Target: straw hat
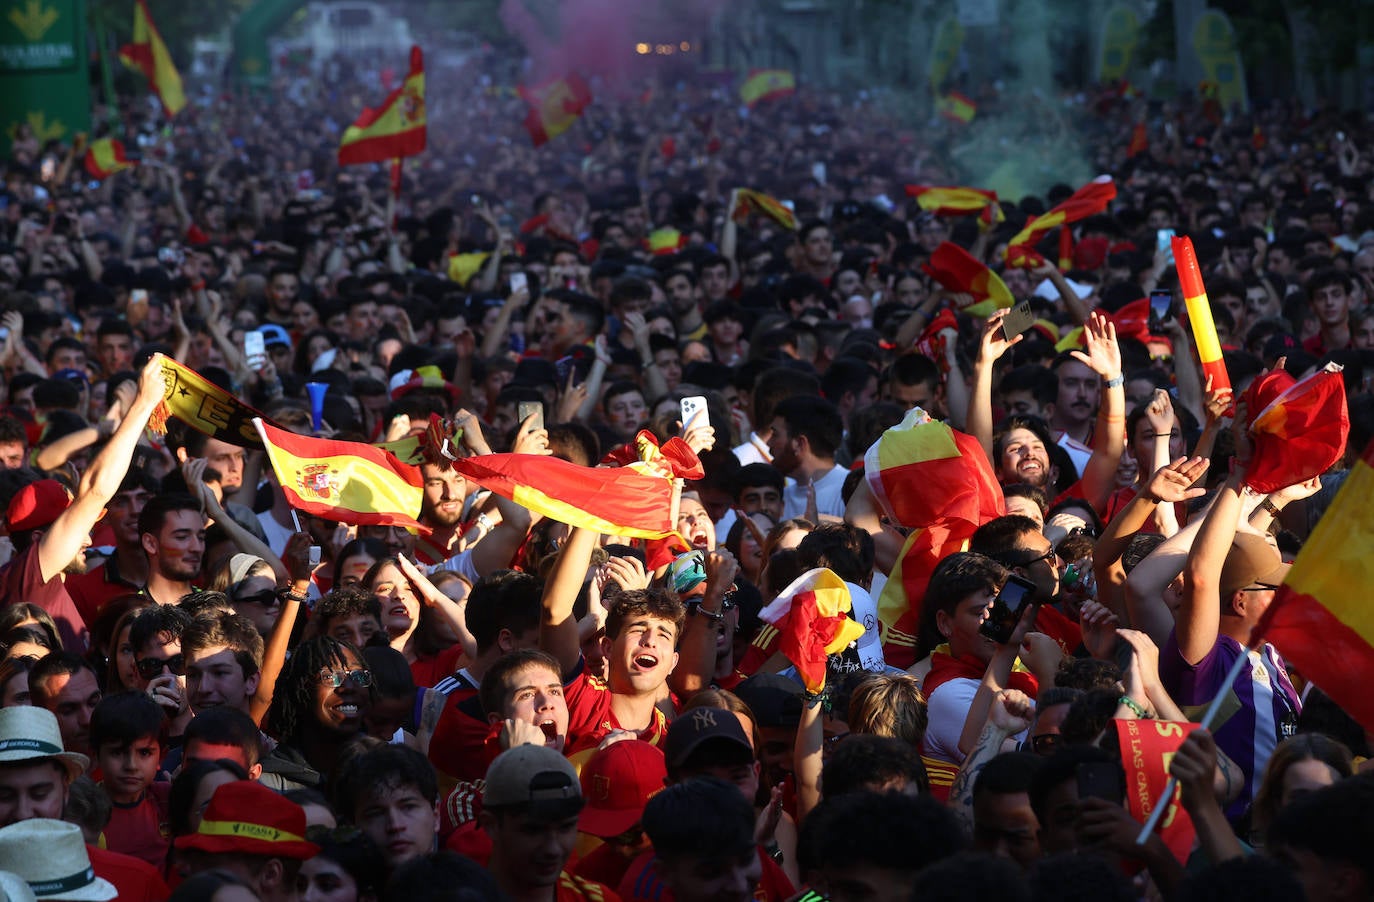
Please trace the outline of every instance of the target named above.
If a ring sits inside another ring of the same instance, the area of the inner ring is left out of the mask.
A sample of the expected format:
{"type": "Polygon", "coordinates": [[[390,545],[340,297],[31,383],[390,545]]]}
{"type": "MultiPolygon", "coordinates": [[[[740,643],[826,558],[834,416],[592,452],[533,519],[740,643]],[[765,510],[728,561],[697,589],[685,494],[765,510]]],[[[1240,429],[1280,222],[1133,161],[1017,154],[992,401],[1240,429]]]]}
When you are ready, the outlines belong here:
{"type": "Polygon", "coordinates": [[[28,898],[98,902],[117,898],[118,890],[109,882],[96,876],[92,867],[81,830],[77,825],[53,819],[28,819],[0,828],[0,870],[11,872],[24,880],[32,892],[28,898]]]}
{"type": "Polygon", "coordinates": [[[53,759],[67,768],[70,780],[84,774],[89,766],[89,759],[83,754],[65,751],[58,723],[54,715],[47,709],[35,706],[16,706],[0,709],[0,764],[53,759]]]}

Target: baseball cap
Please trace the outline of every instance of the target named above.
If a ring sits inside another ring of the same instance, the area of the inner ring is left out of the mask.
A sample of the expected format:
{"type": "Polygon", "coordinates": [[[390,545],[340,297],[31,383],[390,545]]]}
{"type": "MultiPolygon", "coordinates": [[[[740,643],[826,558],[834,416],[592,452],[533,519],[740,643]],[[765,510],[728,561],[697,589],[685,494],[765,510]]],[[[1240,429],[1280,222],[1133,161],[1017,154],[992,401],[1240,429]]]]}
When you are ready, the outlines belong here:
{"type": "Polygon", "coordinates": [[[1261,537],[1251,533],[1237,533],[1224,562],[1220,579],[1220,590],[1223,601],[1229,600],[1230,596],[1240,589],[1257,584],[1276,586],[1281,585],[1287,575],[1291,565],[1283,562],[1278,552],[1261,537]]]}
{"type": "Polygon", "coordinates": [[[695,550],[677,556],[670,564],[666,572],[665,582],[680,596],[684,597],[706,582],[706,575],[704,567],[704,553],[700,550],[695,550]]]}
{"type": "Polygon", "coordinates": [[[750,762],[754,756],[753,748],[737,716],[730,710],[706,707],[685,710],[671,722],[664,741],[664,753],[667,765],[679,769],[695,756],[699,765],[750,762]],[[704,761],[697,753],[708,743],[712,744],[712,751],[720,755],[719,759],[704,761]]]}
{"type": "Polygon", "coordinates": [[[664,754],[660,749],[643,740],[622,740],[596,752],[582,767],[580,782],[586,805],[579,817],[579,829],[588,834],[604,838],[614,837],[624,833],[638,823],[649,799],[664,788],[667,775],[664,754]]]}
{"type": "Polygon", "coordinates": [[[274,324],[264,324],[257,329],[263,335],[265,347],[271,347],[275,345],[283,345],[290,349],[292,345],[289,334],[282,326],[274,324]]]}
{"type": "Polygon", "coordinates": [[[78,386],[85,386],[89,385],[89,379],[86,373],[78,369],[70,368],[65,368],[55,372],[51,378],[55,379],[69,381],[78,384],[78,386]]]}
{"type": "Polygon", "coordinates": [[[21,488],[13,497],[7,510],[8,530],[12,533],[48,527],[71,503],[66,490],[56,479],[43,479],[21,488]]]}
{"type": "Polygon", "coordinates": [[[755,675],[745,680],[736,689],[736,695],[748,705],[760,727],[790,727],[798,725],[801,717],[802,705],[800,697],[803,687],[795,680],[777,674],[766,673],[755,675]]]}
{"type": "Polygon", "coordinates": [[[58,723],[54,714],[45,708],[25,705],[0,709],[0,765],[27,761],[52,759],[63,765],[72,779],[82,775],[89,766],[89,759],[83,754],[65,751],[58,723]]]}
{"type": "Polygon", "coordinates": [[[578,775],[572,764],[559,752],[543,746],[521,745],[503,752],[494,759],[487,772],[483,803],[487,808],[581,799],[582,795],[578,775]]]}
{"type": "Polygon", "coordinates": [[[305,839],[306,817],[302,807],[254,781],[241,780],[221,785],[213,793],[196,833],[176,838],[174,844],[177,849],[192,849],[210,853],[236,853],[306,860],[320,853],[319,846],[305,839]]]}

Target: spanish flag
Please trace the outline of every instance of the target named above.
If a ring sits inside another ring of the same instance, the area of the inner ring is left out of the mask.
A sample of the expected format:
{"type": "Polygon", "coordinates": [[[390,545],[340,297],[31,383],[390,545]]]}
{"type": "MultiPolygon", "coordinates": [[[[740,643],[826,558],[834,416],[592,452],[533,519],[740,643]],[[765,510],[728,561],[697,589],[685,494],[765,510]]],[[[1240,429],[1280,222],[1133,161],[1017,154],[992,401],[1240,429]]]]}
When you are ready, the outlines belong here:
{"type": "Polygon", "coordinates": [[[1176,236],[1171,241],[1181,290],[1203,374],[1205,386],[1210,377],[1212,391],[1232,388],[1226,369],[1219,340],[1194,249],[1190,238],[1176,236]]]}
{"type": "Polygon", "coordinates": [[[1368,730],[1374,731],[1374,619],[1374,606],[1370,606],[1368,588],[1374,578],[1374,445],[1370,446],[1353,466],[1334,501],[1313,530],[1251,638],[1252,648],[1264,640],[1274,645],[1288,662],[1368,730]]]}
{"type": "Polygon", "coordinates": [[[425,530],[417,520],[423,499],[423,482],[419,468],[401,462],[393,455],[375,446],[361,443],[320,439],[296,434],[255,419],[254,423],[260,434],[274,472],[290,506],[325,519],[351,525],[393,525],[425,530]]]}
{"type": "Polygon", "coordinates": [[[928,262],[922,265],[922,270],[946,289],[971,295],[975,301],[962,311],[985,318],[997,309],[1010,307],[1015,303],[1012,295],[1000,277],[958,245],[945,240],[931,255],[928,262]]]}
{"type": "Polygon", "coordinates": [[[677,253],[687,246],[687,237],[678,230],[670,227],[664,227],[655,230],[650,233],[646,240],[648,248],[653,256],[669,256],[677,253]]]}
{"type": "Polygon", "coordinates": [[[841,577],[829,569],[816,568],[801,575],[759,613],[760,620],[775,625],[780,637],[778,649],[797,669],[808,692],[817,693],[825,686],[828,656],[840,652],[863,636],[865,628],[847,615],[852,609],[850,590],[841,577]]]}
{"type": "Polygon", "coordinates": [[[1005,220],[1005,214],[999,204],[997,195],[994,191],[965,187],[945,187],[908,185],[904,188],[907,196],[914,197],[922,210],[942,216],[959,216],[978,212],[980,221],[987,225],[994,225],[1005,220]]]}
{"type": "Polygon", "coordinates": [[[106,137],[92,142],[84,158],[84,165],[88,173],[97,180],[103,180],[118,172],[135,167],[136,163],[127,159],[124,147],[119,140],[106,137]]]}
{"type": "Polygon", "coordinates": [[[972,121],[976,117],[977,104],[965,95],[956,91],[952,91],[936,100],[936,111],[944,118],[950,121],[966,124],[972,121]]]}
{"type": "Polygon", "coordinates": [[[521,97],[530,108],[524,122],[535,147],[541,146],[569,129],[577,120],[592,100],[591,91],[583,79],[574,73],[563,77],[555,78],[531,88],[520,86],[518,90],[521,97]]]}
{"type": "Polygon", "coordinates": [[[774,100],[794,94],[796,89],[795,76],[791,70],[781,69],[755,69],[750,71],[740,88],[740,95],[747,107],[752,108],[759,103],[774,100]]]}
{"type": "Polygon", "coordinates": [[[169,52],[148,11],[146,0],[136,0],[131,43],[122,46],[119,50],[119,57],[126,65],[143,73],[162,104],[167,117],[174,116],[187,105],[181,79],[169,52]]]}
{"type": "Polygon", "coordinates": [[[1246,485],[1257,493],[1264,494],[1304,481],[1324,472],[1343,458],[1350,428],[1344,385],[1340,366],[1328,364],[1325,368],[1299,381],[1282,369],[1266,373],[1254,381],[1244,395],[1250,422],[1248,426],[1254,447],[1251,462],[1246,473],[1246,485]]]}
{"type": "Polygon", "coordinates": [[[795,213],[780,201],[763,192],[741,188],[736,191],[736,206],[731,212],[731,217],[737,222],[744,222],[752,211],[772,219],[787,229],[796,230],[799,226],[795,213]]]}
{"type": "Polygon", "coordinates": [[[673,510],[673,480],[641,470],[640,466],[597,468],[580,466],[558,458],[528,454],[493,454],[452,460],[452,469],[474,482],[537,513],[575,527],[588,528],[604,534],[649,539],[662,539],[675,533],[673,510]]]}
{"type": "Polygon", "coordinates": [[[378,109],[366,108],[354,123],[346,129],[341,140],[338,157],[340,165],[380,162],[418,154],[425,149],[427,140],[424,66],[420,46],[412,46],[410,53],[410,70],[402,84],[388,95],[378,109]]]}
{"type": "Polygon", "coordinates": [[[1101,176],[1078,190],[1066,200],[1049,211],[1029,221],[1021,232],[1009,241],[1006,256],[1007,264],[1013,266],[1030,266],[1037,265],[1044,260],[1033,248],[1053,229],[1068,225],[1104,211],[1116,194],[1115,184],[1109,176],[1101,176]]]}

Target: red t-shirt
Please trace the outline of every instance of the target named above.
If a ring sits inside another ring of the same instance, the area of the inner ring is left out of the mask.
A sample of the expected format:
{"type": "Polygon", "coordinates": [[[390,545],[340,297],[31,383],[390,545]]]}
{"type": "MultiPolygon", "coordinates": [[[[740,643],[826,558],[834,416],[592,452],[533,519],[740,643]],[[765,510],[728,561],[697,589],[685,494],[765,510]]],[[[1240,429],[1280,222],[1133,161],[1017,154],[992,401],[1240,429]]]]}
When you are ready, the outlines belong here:
{"type": "Polygon", "coordinates": [[[475,781],[483,778],[491,761],[499,751],[499,746],[493,754],[487,747],[488,740],[498,728],[488,722],[475,689],[463,687],[455,690],[450,694],[434,730],[429,749],[429,759],[436,769],[453,780],[464,781],[475,781]]]}
{"type": "MultiPolygon", "coordinates": [[[[616,889],[620,897],[625,902],[673,902],[675,897],[669,888],[662,882],[653,865],[655,857],[653,851],[649,850],[641,854],[629,867],[624,878],[616,889]]],[[[762,867],[761,876],[752,897],[759,902],[783,902],[794,894],[795,890],[784,870],[759,847],[757,851],[762,867]]]]}
{"type": "Polygon", "coordinates": [[[161,870],[165,864],[170,843],[170,829],[166,803],[171,784],[164,782],[154,782],[138,802],[130,805],[112,804],[111,817],[104,830],[106,845],[109,850],[137,858],[161,870]]]}
{"type": "Polygon", "coordinates": [[[418,659],[410,665],[413,680],[417,687],[433,688],[443,679],[454,675],[463,653],[461,644],[456,644],[431,657],[418,659]]]}
{"type": "Polygon", "coordinates": [[[95,875],[112,883],[118,891],[117,898],[123,902],[164,902],[170,896],[171,891],[157,869],[145,862],[131,856],[118,853],[87,844],[87,850],[95,875]]]}
{"type": "Polygon", "coordinates": [[[87,648],[87,631],[85,622],[75,605],[60,575],[49,580],[43,580],[38,553],[40,543],[34,542],[24,551],[15,555],[10,562],[0,568],[0,604],[6,605],[21,602],[33,603],[44,609],[54,618],[65,651],[83,655],[87,648]]]}
{"type": "Polygon", "coordinates": [[[110,601],[119,596],[138,592],[143,587],[124,580],[118,572],[117,564],[112,556],[86,573],[69,575],[65,578],[66,588],[83,620],[87,624],[94,623],[101,609],[110,601]]]}
{"type": "MultiPolygon", "coordinates": [[[[569,713],[569,734],[565,752],[570,757],[585,750],[594,749],[612,730],[631,729],[619,723],[611,708],[612,693],[608,685],[598,678],[588,675],[584,666],[579,666],[577,676],[565,686],[565,697],[569,713]]],[[[638,731],[638,738],[656,746],[660,745],[666,736],[668,719],[661,710],[655,707],[649,727],[638,731]]]]}
{"type": "Polygon", "coordinates": [[[611,845],[603,843],[579,860],[573,870],[577,876],[609,886],[619,886],[633,861],[624,857],[611,845]]]}

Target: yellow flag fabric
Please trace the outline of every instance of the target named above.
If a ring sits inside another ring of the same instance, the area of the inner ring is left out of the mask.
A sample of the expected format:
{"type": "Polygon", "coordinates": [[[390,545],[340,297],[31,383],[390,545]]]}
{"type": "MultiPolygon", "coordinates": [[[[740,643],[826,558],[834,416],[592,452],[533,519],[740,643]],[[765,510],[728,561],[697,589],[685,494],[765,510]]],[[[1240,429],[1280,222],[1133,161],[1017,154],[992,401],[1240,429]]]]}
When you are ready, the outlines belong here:
{"type": "Polygon", "coordinates": [[[119,57],[126,65],[143,73],[153,91],[157,94],[168,116],[174,116],[187,104],[181,79],[168,50],[150,15],[145,0],[137,0],[134,11],[133,34],[132,41],[119,49],[119,57]]]}

